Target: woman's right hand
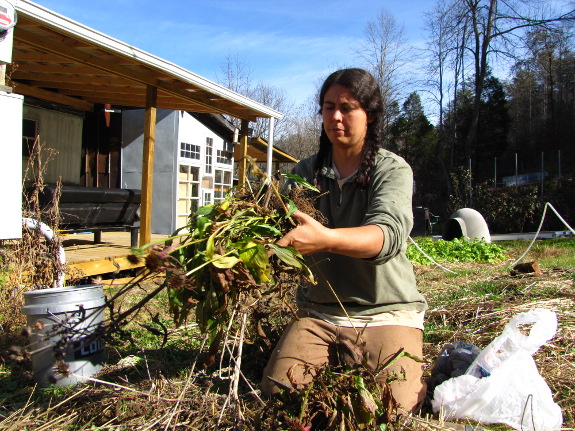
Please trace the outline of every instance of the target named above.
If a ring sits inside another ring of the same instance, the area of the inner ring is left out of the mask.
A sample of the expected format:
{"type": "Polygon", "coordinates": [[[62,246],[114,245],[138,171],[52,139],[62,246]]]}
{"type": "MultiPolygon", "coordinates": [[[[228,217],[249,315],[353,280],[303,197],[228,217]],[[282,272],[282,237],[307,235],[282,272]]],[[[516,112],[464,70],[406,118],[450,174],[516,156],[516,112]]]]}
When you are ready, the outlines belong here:
{"type": "Polygon", "coordinates": [[[277,241],[277,245],[292,247],[303,255],[307,255],[322,251],[326,251],[326,246],[329,242],[330,229],[324,226],[310,216],[298,210],[291,216],[298,224],[294,229],[287,233],[284,237],[277,241]]]}
{"type": "Polygon", "coordinates": [[[329,252],[357,258],[371,258],[378,255],[382,249],[385,240],[382,228],[376,225],[367,225],[355,227],[331,229],[324,226],[310,216],[300,211],[296,211],[292,216],[299,224],[276,243],[280,246],[291,246],[303,255],[308,255],[319,252],[329,252]]]}

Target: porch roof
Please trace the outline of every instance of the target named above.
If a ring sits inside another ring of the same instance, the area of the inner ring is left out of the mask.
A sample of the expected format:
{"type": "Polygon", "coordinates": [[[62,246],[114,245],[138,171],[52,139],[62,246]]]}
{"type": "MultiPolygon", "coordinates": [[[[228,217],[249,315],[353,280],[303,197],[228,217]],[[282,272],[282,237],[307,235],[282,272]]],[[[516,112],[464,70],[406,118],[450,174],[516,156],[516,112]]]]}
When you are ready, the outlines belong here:
{"type": "Polygon", "coordinates": [[[113,106],[146,108],[147,87],[157,88],[157,102],[155,107],[203,113],[220,113],[251,121],[261,118],[281,118],[281,113],[197,75],[181,67],[90,28],[27,0],[20,0],[16,6],[18,21],[14,30],[12,64],[7,70],[8,84],[13,87],[15,93],[31,96],[63,104],[87,111],[94,111],[94,104],[109,104],[113,106]]]}
{"type": "MultiPolygon", "coordinates": [[[[248,147],[248,155],[254,159],[259,162],[263,162],[267,160],[268,142],[260,137],[254,137],[250,139],[248,147]]],[[[273,161],[276,163],[297,163],[299,160],[294,157],[286,152],[274,146],[273,149],[273,161]]],[[[238,159],[237,152],[233,152],[236,154],[236,161],[240,161],[238,159]]]]}

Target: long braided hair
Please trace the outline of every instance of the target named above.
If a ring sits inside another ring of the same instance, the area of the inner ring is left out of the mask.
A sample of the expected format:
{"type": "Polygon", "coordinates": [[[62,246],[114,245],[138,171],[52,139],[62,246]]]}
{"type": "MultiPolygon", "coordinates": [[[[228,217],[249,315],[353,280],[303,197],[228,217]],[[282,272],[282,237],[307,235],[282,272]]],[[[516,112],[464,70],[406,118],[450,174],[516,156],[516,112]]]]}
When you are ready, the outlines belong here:
{"type": "MultiPolygon", "coordinates": [[[[363,189],[367,188],[371,178],[371,172],[375,164],[375,159],[378,149],[382,146],[381,139],[381,133],[383,117],[383,102],[379,85],[376,79],[368,71],[358,68],[350,68],[336,71],[326,79],[319,93],[320,114],[323,104],[325,95],[331,86],[338,84],[348,89],[355,99],[359,101],[362,108],[366,111],[368,118],[372,120],[368,125],[358,174],[354,180],[356,187],[363,189]]],[[[317,177],[328,155],[332,145],[322,125],[322,129],[319,141],[319,148],[314,168],[314,182],[317,182],[317,177]]]]}

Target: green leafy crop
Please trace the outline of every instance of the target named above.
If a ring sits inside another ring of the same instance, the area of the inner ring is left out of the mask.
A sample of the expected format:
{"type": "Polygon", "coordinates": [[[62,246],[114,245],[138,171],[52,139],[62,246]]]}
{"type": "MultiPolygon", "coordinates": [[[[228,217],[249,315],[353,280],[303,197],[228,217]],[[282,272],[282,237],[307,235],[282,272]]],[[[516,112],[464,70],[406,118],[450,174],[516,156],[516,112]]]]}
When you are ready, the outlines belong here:
{"type": "Polygon", "coordinates": [[[505,257],[506,252],[505,248],[494,243],[488,243],[484,240],[478,241],[472,241],[456,238],[450,241],[446,241],[442,239],[436,240],[429,237],[416,238],[417,247],[411,243],[407,249],[407,257],[413,263],[421,265],[431,265],[434,263],[420,251],[418,247],[422,250],[431,258],[438,263],[445,262],[465,262],[488,263],[494,263],[502,261],[505,257]]]}

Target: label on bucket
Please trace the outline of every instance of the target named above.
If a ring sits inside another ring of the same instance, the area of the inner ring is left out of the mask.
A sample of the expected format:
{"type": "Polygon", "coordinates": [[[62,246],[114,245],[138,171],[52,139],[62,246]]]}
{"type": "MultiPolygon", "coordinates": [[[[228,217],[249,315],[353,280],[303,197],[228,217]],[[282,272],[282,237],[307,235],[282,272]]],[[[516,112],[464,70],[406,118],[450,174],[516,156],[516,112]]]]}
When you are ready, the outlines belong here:
{"type": "Polygon", "coordinates": [[[74,356],[75,360],[84,358],[95,354],[100,352],[104,350],[104,341],[100,339],[90,339],[90,337],[84,337],[74,343],[74,356]]]}

